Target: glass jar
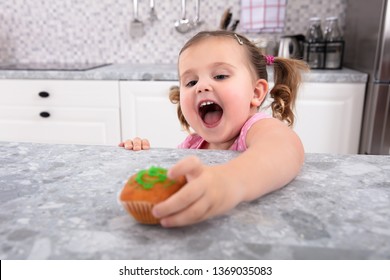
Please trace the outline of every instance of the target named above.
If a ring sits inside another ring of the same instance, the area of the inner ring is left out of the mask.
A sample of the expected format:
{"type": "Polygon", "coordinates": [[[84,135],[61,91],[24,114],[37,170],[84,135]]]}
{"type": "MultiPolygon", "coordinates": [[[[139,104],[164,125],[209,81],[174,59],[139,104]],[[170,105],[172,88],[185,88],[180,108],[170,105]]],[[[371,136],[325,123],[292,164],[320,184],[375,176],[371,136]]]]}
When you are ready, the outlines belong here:
{"type": "Polygon", "coordinates": [[[317,17],[313,17],[309,19],[309,27],[307,31],[307,41],[311,43],[318,42],[322,42],[323,40],[322,30],[321,25],[321,19],[317,17]]]}
{"type": "Polygon", "coordinates": [[[316,69],[324,67],[324,62],[325,46],[323,38],[323,34],[321,26],[321,19],[317,17],[312,17],[309,21],[309,25],[306,36],[306,41],[304,45],[304,57],[310,67],[316,69]]]}
{"type": "Polygon", "coordinates": [[[344,42],[339,28],[338,21],[338,17],[327,17],[326,20],[325,30],[324,35],[326,44],[325,49],[325,68],[330,69],[337,69],[341,68],[342,64],[342,59],[344,47],[344,42]]]}
{"type": "Polygon", "coordinates": [[[338,18],[336,17],[327,17],[326,19],[324,35],[325,41],[330,42],[336,41],[340,41],[342,38],[338,23],[338,18]]]}

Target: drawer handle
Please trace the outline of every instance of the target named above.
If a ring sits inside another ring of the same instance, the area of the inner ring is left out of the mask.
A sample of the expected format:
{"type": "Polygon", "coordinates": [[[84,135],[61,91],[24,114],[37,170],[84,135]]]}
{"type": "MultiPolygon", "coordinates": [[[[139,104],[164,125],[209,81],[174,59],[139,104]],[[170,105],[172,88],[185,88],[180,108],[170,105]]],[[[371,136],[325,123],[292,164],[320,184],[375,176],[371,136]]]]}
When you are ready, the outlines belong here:
{"type": "Polygon", "coordinates": [[[49,97],[50,94],[48,92],[42,91],[43,92],[39,92],[38,95],[43,98],[45,98],[49,97]]]}
{"type": "Polygon", "coordinates": [[[42,118],[46,118],[50,117],[50,113],[48,112],[44,112],[46,111],[42,112],[41,111],[40,115],[42,118]]]}

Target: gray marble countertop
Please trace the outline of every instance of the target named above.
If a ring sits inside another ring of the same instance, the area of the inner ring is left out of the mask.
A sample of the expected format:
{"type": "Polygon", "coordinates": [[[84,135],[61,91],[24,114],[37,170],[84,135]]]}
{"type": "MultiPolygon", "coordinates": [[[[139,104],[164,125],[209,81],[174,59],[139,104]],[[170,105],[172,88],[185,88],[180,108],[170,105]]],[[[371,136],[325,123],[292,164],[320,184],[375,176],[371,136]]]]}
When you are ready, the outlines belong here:
{"type": "MultiPolygon", "coordinates": [[[[16,70],[12,71],[8,70],[0,70],[0,79],[48,79],[71,80],[141,80],[145,81],[156,80],[166,80],[171,81],[178,80],[177,71],[177,66],[174,64],[137,64],[125,63],[123,64],[114,64],[86,71],[38,71],[16,70]]],[[[311,70],[309,74],[304,74],[303,80],[306,82],[345,83],[366,83],[367,79],[367,74],[346,68],[338,70],[311,70]]],[[[269,81],[273,81],[272,69],[269,69],[269,81]]]]}
{"type": "Polygon", "coordinates": [[[118,193],[129,176],[140,169],[155,165],[168,167],[184,156],[196,154],[207,164],[223,163],[236,156],[236,152],[229,151],[158,149],[137,152],[129,151],[117,147],[101,146],[59,145],[0,142],[0,259],[390,259],[390,156],[307,154],[304,166],[297,178],[284,188],[249,203],[242,203],[226,214],[192,226],[171,229],[138,224],[127,214],[117,200],[118,193]]]}

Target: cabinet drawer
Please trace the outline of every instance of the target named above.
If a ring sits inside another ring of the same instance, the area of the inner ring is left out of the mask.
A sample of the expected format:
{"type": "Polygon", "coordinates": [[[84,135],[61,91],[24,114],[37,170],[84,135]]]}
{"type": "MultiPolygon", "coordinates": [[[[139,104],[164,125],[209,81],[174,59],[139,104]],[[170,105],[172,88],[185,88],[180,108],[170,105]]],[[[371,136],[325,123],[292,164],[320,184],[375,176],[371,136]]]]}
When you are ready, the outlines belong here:
{"type": "Polygon", "coordinates": [[[117,145],[120,141],[120,119],[119,108],[102,108],[98,109],[90,108],[60,108],[48,109],[45,107],[0,107],[0,141],[40,142],[45,143],[72,144],[94,144],[117,145]]]}
{"type": "Polygon", "coordinates": [[[69,106],[74,107],[100,107],[102,108],[113,107],[119,108],[119,81],[72,81],[68,80],[64,81],[58,80],[0,80],[0,105],[31,106],[58,106],[65,107],[69,106]]]}

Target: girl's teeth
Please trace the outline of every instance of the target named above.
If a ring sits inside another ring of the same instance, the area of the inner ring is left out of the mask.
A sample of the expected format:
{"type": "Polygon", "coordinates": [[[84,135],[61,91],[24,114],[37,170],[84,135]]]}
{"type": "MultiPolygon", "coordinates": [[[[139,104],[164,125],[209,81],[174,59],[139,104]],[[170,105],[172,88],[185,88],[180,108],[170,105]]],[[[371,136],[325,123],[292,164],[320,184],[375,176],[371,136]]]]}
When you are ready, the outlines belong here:
{"type": "Polygon", "coordinates": [[[201,107],[208,105],[214,104],[214,102],[208,101],[207,102],[203,102],[200,104],[200,108],[201,107]]]}

